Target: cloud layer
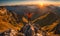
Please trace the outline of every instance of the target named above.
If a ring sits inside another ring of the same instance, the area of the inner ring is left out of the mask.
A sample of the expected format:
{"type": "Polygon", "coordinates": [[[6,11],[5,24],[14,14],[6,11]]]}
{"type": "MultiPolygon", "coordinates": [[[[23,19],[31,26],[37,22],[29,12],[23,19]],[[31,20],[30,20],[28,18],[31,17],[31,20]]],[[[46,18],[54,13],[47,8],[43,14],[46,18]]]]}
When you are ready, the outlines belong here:
{"type": "Polygon", "coordinates": [[[0,0],[0,6],[3,5],[9,5],[20,4],[32,4],[39,3],[43,1],[46,2],[47,1],[49,3],[54,3],[52,2],[58,3],[59,5],[60,0],[0,0]],[[36,3],[36,1],[37,1],[37,2],[36,3]],[[58,2],[56,2],[56,1],[57,1],[58,2]]]}
{"type": "Polygon", "coordinates": [[[0,0],[1,1],[39,1],[37,0],[0,0]]]}

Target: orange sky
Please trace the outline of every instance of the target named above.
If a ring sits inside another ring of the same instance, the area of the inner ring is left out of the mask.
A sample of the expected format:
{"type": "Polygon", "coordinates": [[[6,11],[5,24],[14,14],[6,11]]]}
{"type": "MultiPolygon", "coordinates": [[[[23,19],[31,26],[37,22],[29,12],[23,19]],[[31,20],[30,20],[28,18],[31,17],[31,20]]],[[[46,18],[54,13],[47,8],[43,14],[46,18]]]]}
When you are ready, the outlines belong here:
{"type": "Polygon", "coordinates": [[[58,6],[60,6],[60,2],[56,2],[44,1],[32,1],[24,2],[26,1],[21,2],[20,1],[16,2],[10,2],[0,3],[0,6],[11,5],[23,5],[34,4],[40,4],[38,5],[42,4],[46,4],[48,5],[52,4],[58,6]]]}

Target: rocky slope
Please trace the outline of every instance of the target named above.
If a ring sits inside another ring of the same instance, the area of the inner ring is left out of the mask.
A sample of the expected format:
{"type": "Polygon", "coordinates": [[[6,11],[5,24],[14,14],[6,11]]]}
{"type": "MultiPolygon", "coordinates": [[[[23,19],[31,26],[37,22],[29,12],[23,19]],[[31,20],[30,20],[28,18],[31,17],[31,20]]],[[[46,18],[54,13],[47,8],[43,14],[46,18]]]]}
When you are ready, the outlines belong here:
{"type": "Polygon", "coordinates": [[[60,17],[58,13],[60,12],[58,12],[60,9],[57,8],[59,7],[53,6],[45,6],[45,8],[42,8],[46,10],[41,10],[41,8],[38,8],[35,4],[32,8],[32,6],[10,6],[0,7],[0,32],[3,32],[9,29],[17,30],[21,31],[17,33],[19,34],[20,32],[20,34],[23,33],[23,35],[28,36],[31,35],[29,36],[40,35],[38,36],[42,35],[45,36],[45,35],[48,36],[53,36],[54,35],[55,36],[55,34],[60,34],[60,28],[59,30],[60,26],[60,17]],[[28,18],[27,20],[28,17],[24,14],[28,13],[30,13],[28,12],[33,13],[33,16],[31,18],[31,22],[28,23],[28,18]],[[45,13],[40,13],[43,11],[45,13]],[[36,11],[36,9],[37,9],[37,10],[36,11]],[[57,10],[56,11],[56,9],[57,9],[57,10]],[[37,11],[38,11],[38,12],[37,13],[37,11]],[[28,34],[29,34],[30,35],[28,35],[28,34]],[[47,34],[48,35],[46,35],[46,34],[47,34]]]}

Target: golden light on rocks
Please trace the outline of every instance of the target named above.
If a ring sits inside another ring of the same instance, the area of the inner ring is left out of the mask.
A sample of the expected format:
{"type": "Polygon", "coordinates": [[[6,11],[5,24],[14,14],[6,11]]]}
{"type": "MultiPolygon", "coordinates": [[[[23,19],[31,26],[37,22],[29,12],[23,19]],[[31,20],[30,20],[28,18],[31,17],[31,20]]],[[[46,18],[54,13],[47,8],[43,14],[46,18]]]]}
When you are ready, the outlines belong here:
{"type": "Polygon", "coordinates": [[[0,8],[0,13],[4,14],[5,13],[7,12],[7,9],[3,8],[0,8]]]}

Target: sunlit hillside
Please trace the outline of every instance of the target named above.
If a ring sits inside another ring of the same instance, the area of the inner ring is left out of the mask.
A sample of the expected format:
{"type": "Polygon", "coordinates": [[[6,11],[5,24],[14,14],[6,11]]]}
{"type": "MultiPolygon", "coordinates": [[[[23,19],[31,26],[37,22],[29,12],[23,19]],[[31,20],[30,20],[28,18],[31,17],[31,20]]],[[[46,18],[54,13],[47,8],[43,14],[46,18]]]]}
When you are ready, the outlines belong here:
{"type": "Polygon", "coordinates": [[[16,15],[13,11],[12,13],[4,7],[1,7],[0,10],[1,8],[0,13],[0,32],[3,32],[9,29],[20,30],[20,27],[24,26],[23,25],[23,23],[19,23],[21,22],[17,20],[19,20],[17,14],[16,15]],[[5,10],[6,10],[6,11],[5,12],[5,10]],[[3,13],[2,14],[2,12],[3,12],[3,13]]]}
{"type": "MultiPolygon", "coordinates": [[[[60,15],[59,17],[60,13],[60,7],[52,5],[48,5],[46,6],[42,4],[40,5],[23,5],[9,6],[0,6],[0,33],[4,33],[8,30],[14,30],[16,34],[14,35],[20,35],[18,36],[23,35],[27,36],[25,35],[29,36],[27,35],[34,36],[38,35],[41,36],[39,35],[46,36],[44,35],[49,36],[60,36],[60,28],[59,30],[60,26],[60,15]],[[16,32],[17,30],[17,34],[16,32]]],[[[12,33],[11,31],[10,33],[12,33]]],[[[13,31],[13,33],[14,33],[14,32],[13,31]]]]}

